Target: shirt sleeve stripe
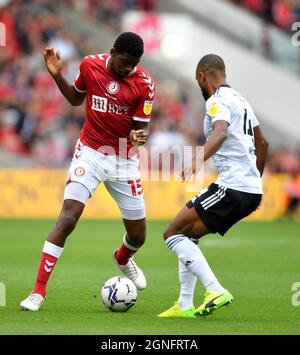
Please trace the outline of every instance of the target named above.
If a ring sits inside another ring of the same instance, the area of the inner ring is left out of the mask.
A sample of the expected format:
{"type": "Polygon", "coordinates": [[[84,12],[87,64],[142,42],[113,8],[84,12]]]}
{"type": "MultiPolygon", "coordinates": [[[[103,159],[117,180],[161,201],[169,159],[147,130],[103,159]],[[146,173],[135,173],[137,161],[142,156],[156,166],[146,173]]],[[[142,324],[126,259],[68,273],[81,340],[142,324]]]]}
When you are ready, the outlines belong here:
{"type": "Polygon", "coordinates": [[[77,92],[82,93],[86,93],[86,90],[81,90],[76,87],[75,83],[74,82],[73,86],[77,92]]]}
{"type": "Polygon", "coordinates": [[[136,121],[146,122],[150,122],[150,118],[143,118],[137,117],[133,117],[133,120],[136,121]]]}
{"type": "Polygon", "coordinates": [[[229,123],[230,125],[231,123],[231,122],[230,118],[223,116],[225,117],[220,116],[222,117],[215,117],[212,119],[212,123],[216,122],[217,121],[225,121],[229,123]]]}

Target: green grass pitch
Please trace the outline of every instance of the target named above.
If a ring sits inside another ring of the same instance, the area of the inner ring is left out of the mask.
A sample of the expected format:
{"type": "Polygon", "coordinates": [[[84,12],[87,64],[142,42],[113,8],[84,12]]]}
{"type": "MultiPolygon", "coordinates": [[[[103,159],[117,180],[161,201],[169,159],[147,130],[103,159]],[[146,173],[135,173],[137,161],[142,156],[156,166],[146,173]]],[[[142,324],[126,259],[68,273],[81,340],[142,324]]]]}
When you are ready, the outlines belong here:
{"type": "MultiPolygon", "coordinates": [[[[0,281],[6,285],[6,306],[0,306],[0,334],[145,334],[175,335],[226,334],[300,334],[300,307],[292,306],[292,283],[300,282],[299,253],[300,239],[299,224],[288,222],[260,223],[240,223],[233,227],[224,239],[216,235],[205,236],[200,243],[203,251],[221,283],[230,290],[235,299],[231,307],[224,307],[205,319],[157,319],[157,314],[171,306],[178,296],[177,257],[163,244],[162,233],[168,222],[148,222],[148,241],[135,259],[144,271],[148,280],[148,288],[139,292],[137,304],[126,313],[112,313],[103,306],[99,296],[101,285],[110,277],[120,274],[112,260],[112,253],[121,243],[124,228],[121,221],[80,221],[76,229],[68,239],[64,253],[56,266],[48,285],[47,299],[39,313],[24,312],[19,309],[19,303],[31,291],[36,275],[42,246],[53,221],[1,220],[0,225],[0,281]]],[[[203,294],[202,285],[196,284],[195,305],[199,305],[203,294]]]]}

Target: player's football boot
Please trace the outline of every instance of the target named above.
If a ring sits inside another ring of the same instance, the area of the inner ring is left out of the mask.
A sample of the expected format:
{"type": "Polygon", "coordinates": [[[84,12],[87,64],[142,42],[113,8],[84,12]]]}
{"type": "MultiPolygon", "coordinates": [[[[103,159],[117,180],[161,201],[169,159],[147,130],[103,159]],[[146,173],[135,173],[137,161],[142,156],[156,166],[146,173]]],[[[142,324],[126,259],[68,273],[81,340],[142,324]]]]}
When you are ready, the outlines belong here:
{"type": "Polygon", "coordinates": [[[224,292],[222,293],[214,291],[210,291],[205,293],[204,296],[204,300],[202,304],[193,312],[197,316],[205,316],[210,314],[215,310],[223,306],[231,304],[233,300],[233,297],[228,290],[224,290],[224,292]]]}
{"type": "Polygon", "coordinates": [[[29,311],[38,311],[44,302],[44,298],[39,294],[37,293],[31,293],[27,298],[20,303],[20,306],[22,310],[29,311]]]}
{"type": "Polygon", "coordinates": [[[182,310],[178,304],[176,302],[175,305],[169,309],[159,314],[158,317],[165,318],[196,318],[195,314],[194,313],[195,309],[194,306],[193,306],[186,310],[182,310]]]}
{"type": "Polygon", "coordinates": [[[143,272],[137,265],[133,260],[133,258],[130,258],[127,264],[123,265],[118,264],[117,259],[116,261],[115,255],[117,251],[115,251],[113,255],[113,258],[118,268],[122,271],[125,276],[132,280],[138,290],[146,289],[147,283],[145,276],[143,272]]]}

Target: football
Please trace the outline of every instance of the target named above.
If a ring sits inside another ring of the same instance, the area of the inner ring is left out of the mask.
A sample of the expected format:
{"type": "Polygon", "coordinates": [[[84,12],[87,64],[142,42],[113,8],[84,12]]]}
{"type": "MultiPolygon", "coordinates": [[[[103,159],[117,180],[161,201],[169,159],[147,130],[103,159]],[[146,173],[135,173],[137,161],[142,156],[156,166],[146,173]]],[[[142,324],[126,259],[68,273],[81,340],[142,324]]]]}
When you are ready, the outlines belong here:
{"type": "Polygon", "coordinates": [[[127,311],[136,303],[137,297],[137,289],[134,283],[129,279],[123,276],[116,276],[112,277],[106,281],[101,290],[101,298],[104,305],[110,310],[114,312],[123,312],[127,311]]]}

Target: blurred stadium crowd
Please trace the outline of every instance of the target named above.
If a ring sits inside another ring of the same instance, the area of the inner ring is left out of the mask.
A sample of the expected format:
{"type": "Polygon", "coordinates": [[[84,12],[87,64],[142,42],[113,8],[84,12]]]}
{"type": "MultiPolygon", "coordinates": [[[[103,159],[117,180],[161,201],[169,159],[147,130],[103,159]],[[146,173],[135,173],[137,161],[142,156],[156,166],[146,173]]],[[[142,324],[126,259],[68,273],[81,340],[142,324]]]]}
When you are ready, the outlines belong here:
{"type": "MultiPolygon", "coordinates": [[[[9,45],[0,52],[0,93],[1,97],[0,110],[0,149],[12,154],[21,156],[29,162],[47,166],[64,166],[73,153],[74,145],[84,121],[84,107],[71,107],[62,96],[44,66],[43,57],[43,51],[47,45],[60,49],[61,56],[64,61],[64,74],[71,83],[76,74],[81,58],[88,54],[95,53],[95,49],[88,39],[66,31],[62,20],[50,1],[44,0],[32,1],[11,1],[0,10],[0,21],[6,23],[8,40],[9,45]]],[[[152,126],[151,144],[158,145],[171,145],[176,144],[183,145],[194,144],[201,141],[203,135],[201,125],[193,117],[199,110],[194,108],[197,104],[191,95],[192,91],[186,83],[171,84],[165,79],[162,83],[156,78],[158,90],[152,126]],[[188,125],[185,117],[192,122],[188,125]]],[[[136,1],[110,2],[104,0],[100,2],[90,1],[71,1],[69,6],[77,6],[86,3],[91,7],[95,6],[107,9],[111,3],[111,15],[104,16],[107,26],[114,30],[113,19],[120,15],[124,8],[133,7],[147,9],[152,9],[149,1],[136,1]],[[115,5],[121,2],[124,7],[115,5]]],[[[103,49],[97,48],[97,53],[101,53],[103,49]]],[[[92,14],[98,14],[94,7],[92,14]]],[[[86,11],[91,11],[89,6],[86,11]]]]}
{"type": "Polygon", "coordinates": [[[120,27],[122,14],[126,11],[130,10],[153,11],[155,10],[156,0],[117,0],[113,1],[109,0],[65,0],[68,5],[82,12],[86,13],[92,18],[97,21],[103,23],[113,31],[120,31],[120,27]]]}
{"type": "Polygon", "coordinates": [[[300,21],[300,0],[230,0],[234,3],[242,6],[257,14],[264,19],[285,30],[290,31],[292,23],[300,21]]]}
{"type": "MultiPolygon", "coordinates": [[[[53,1],[47,0],[0,0],[0,22],[4,23],[7,29],[7,46],[0,50],[0,153],[8,157],[18,157],[20,161],[32,166],[44,166],[65,167],[73,153],[74,146],[84,121],[84,107],[71,107],[62,96],[44,67],[43,52],[47,45],[60,49],[61,55],[64,61],[64,74],[71,83],[76,74],[81,58],[88,54],[102,52],[101,48],[95,48],[89,39],[67,31],[53,1]]],[[[202,144],[204,140],[201,121],[204,111],[203,103],[199,98],[200,94],[184,82],[175,82],[170,79],[155,78],[157,86],[157,92],[149,144],[157,146],[190,145],[202,144]]],[[[107,0],[95,1],[64,0],[66,5],[88,12],[93,20],[103,22],[112,33],[118,33],[121,13],[128,9],[141,9],[149,12],[155,8],[155,0],[127,0],[111,1],[107,0]]],[[[271,152],[268,165],[269,171],[280,172],[300,172],[300,153],[281,148],[271,152]]],[[[248,7],[259,1],[242,1],[248,7]]]]}

